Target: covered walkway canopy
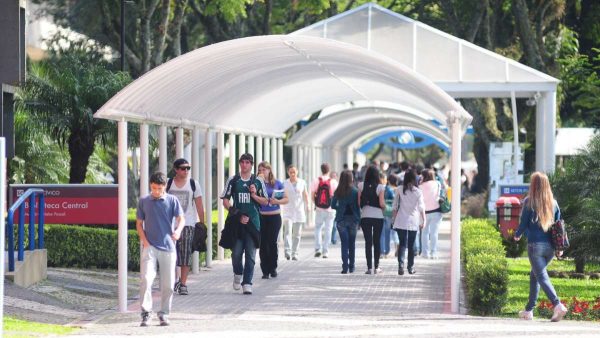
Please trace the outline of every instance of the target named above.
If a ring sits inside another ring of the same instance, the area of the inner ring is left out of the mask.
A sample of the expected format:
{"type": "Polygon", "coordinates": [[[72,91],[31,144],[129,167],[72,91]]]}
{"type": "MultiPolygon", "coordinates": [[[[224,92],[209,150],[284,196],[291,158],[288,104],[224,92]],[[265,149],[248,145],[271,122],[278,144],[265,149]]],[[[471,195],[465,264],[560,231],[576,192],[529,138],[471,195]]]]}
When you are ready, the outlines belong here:
{"type": "MultiPolygon", "coordinates": [[[[167,173],[167,127],[177,127],[176,148],[178,157],[183,155],[184,128],[192,130],[192,177],[203,180],[204,196],[213,196],[213,161],[216,162],[217,191],[222,191],[224,183],[224,147],[225,133],[229,134],[229,175],[234,173],[239,154],[248,151],[255,154],[256,162],[269,159],[278,177],[285,178],[283,158],[283,132],[309,114],[340,103],[364,102],[373,109],[343,109],[315,124],[311,142],[294,146],[294,161],[306,167],[303,173],[307,179],[315,178],[324,145],[349,156],[351,147],[337,150],[337,146],[351,146],[364,135],[374,136],[387,128],[402,126],[424,132],[452,145],[452,168],[460,168],[461,138],[472,117],[455,101],[455,97],[485,97],[509,93],[518,89],[507,84],[513,77],[524,76],[522,67],[513,61],[503,59],[487,66],[488,72],[505,74],[499,79],[477,80],[477,74],[487,74],[478,68],[491,53],[480,49],[414,21],[392,16],[376,5],[368,4],[337,18],[341,21],[359,19],[338,27],[347,29],[345,36],[332,21],[309,27],[305,32],[286,36],[261,36],[228,41],[202,48],[176,58],[150,71],[119,92],[96,113],[95,117],[119,121],[119,309],[126,311],[127,270],[127,122],[140,123],[140,195],[148,193],[148,146],[149,124],[159,126],[159,169],[167,173]],[[434,67],[435,62],[443,62],[454,59],[453,68],[434,67]],[[334,32],[340,33],[340,41],[331,40],[334,32]],[[380,49],[399,56],[395,58],[385,53],[374,52],[380,49]],[[478,94],[478,88],[486,88],[486,94],[478,94]],[[398,18],[402,19],[402,26],[397,28],[398,18]],[[212,153],[216,142],[216,158],[212,153]]],[[[452,170],[452,177],[452,244],[451,298],[453,311],[457,313],[460,278],[460,170],[452,170]]],[[[546,84],[518,92],[516,96],[528,96],[544,88],[542,103],[551,113],[538,108],[538,114],[546,119],[553,112],[554,86],[546,84]]],[[[212,232],[210,218],[213,198],[205,198],[209,231],[212,232]]],[[[219,202],[219,231],[224,224],[224,210],[219,202]]],[[[212,253],[207,251],[207,265],[211,265],[212,253]]],[[[207,240],[208,247],[213,247],[210,235],[207,240]]],[[[219,247],[218,257],[223,258],[223,251],[219,247]]]]}
{"type": "MultiPolygon", "coordinates": [[[[554,150],[556,122],[556,91],[559,80],[541,72],[461,39],[372,3],[369,3],[319,22],[295,32],[290,35],[323,37],[356,45],[386,57],[404,65],[430,80],[454,98],[514,98],[529,98],[536,106],[536,170],[545,171],[553,171],[555,162],[554,150]]],[[[298,136],[289,140],[287,144],[291,146],[311,145],[310,138],[306,139],[298,136]]],[[[343,106],[339,108],[326,109],[328,115],[347,110],[343,106]]],[[[320,133],[334,133],[331,129],[319,127],[320,133]]],[[[332,162],[338,159],[326,155],[325,159],[332,162]]],[[[516,124],[516,110],[513,120],[516,124]]],[[[318,127],[311,124],[307,128],[318,127]]],[[[433,115],[431,119],[440,120],[433,115]]],[[[369,140],[363,137],[362,142],[369,140]]],[[[314,131],[309,134],[314,137],[314,131]]]]}

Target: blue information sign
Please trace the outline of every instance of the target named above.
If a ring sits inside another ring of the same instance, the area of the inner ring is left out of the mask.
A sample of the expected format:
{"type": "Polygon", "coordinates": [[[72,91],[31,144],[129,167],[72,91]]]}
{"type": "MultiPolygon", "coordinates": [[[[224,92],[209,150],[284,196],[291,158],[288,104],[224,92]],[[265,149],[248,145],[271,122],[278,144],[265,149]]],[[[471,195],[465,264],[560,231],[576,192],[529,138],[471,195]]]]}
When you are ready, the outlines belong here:
{"type": "Polygon", "coordinates": [[[511,185],[500,185],[500,196],[516,196],[522,199],[528,192],[529,186],[528,184],[515,184],[511,185]]]}

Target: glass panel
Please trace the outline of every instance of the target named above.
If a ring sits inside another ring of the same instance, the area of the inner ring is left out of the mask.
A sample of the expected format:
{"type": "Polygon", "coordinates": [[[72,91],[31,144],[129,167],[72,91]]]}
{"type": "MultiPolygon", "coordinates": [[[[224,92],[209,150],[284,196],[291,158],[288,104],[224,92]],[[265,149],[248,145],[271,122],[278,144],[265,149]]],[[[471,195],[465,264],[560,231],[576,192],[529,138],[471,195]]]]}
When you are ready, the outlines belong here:
{"type": "Polygon", "coordinates": [[[463,55],[463,61],[462,65],[463,69],[463,81],[476,81],[478,82],[485,81],[503,82],[506,80],[505,73],[505,63],[503,60],[488,54],[472,47],[463,45],[462,53],[463,55]]]}
{"type": "Polygon", "coordinates": [[[517,67],[513,65],[509,65],[509,78],[511,82],[544,82],[549,81],[535,74],[521,68],[517,67]]]}
{"type": "Polygon", "coordinates": [[[448,37],[418,26],[417,31],[417,72],[427,77],[433,81],[458,81],[458,42],[453,40],[448,37]]]}
{"type": "Polygon", "coordinates": [[[306,30],[301,33],[300,35],[306,36],[319,37],[324,37],[324,27],[323,25],[319,25],[317,26],[306,30]]]}
{"type": "Polygon", "coordinates": [[[326,32],[326,38],[333,39],[340,41],[357,45],[366,48],[367,46],[368,11],[365,9],[351,14],[327,23],[326,32]]]}
{"type": "Polygon", "coordinates": [[[411,68],[413,56],[412,49],[413,43],[413,25],[410,21],[399,18],[374,8],[372,10],[371,26],[372,30],[371,35],[371,46],[372,50],[376,51],[401,63],[411,68]]]}

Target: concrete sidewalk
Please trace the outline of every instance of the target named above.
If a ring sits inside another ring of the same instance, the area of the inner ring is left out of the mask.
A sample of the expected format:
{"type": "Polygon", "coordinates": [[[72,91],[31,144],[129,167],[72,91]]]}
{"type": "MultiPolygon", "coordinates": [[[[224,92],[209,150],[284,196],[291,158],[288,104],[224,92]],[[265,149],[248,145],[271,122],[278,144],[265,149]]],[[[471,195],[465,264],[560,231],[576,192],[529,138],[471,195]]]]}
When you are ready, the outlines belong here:
{"type": "MultiPolygon", "coordinates": [[[[449,224],[445,222],[440,233],[440,260],[429,260],[417,257],[415,267],[418,272],[414,275],[397,276],[397,259],[382,259],[380,265],[384,272],[377,275],[365,275],[366,266],[362,232],[357,234],[356,273],[341,275],[340,244],[331,247],[328,259],[314,257],[312,228],[304,231],[300,261],[288,261],[280,255],[279,277],[262,280],[257,256],[253,295],[249,296],[232,289],[232,270],[230,260],[214,262],[212,267],[190,277],[188,282],[189,296],[174,296],[170,327],[160,327],[154,314],[150,327],[140,328],[139,302],[130,303],[129,312],[123,314],[109,311],[87,323],[80,321],[84,328],[76,334],[83,336],[152,336],[175,337],[198,336],[221,337],[314,337],[337,336],[379,336],[468,337],[489,336],[497,337],[532,336],[556,337],[568,335],[600,337],[600,326],[592,323],[570,322],[550,323],[546,320],[527,322],[511,319],[484,318],[449,314],[449,224]]],[[[155,295],[155,310],[158,305],[158,294],[155,295]]]]}

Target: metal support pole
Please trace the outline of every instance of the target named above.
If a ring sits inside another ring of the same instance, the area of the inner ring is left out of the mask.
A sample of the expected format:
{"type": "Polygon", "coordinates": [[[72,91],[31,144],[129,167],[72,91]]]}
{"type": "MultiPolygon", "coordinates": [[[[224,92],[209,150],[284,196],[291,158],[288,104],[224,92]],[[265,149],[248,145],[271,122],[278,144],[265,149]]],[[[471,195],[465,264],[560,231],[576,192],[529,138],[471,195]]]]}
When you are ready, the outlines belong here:
{"type": "MultiPolygon", "coordinates": [[[[224,133],[221,129],[217,133],[217,193],[220,194],[224,189],[224,177],[225,173],[224,166],[224,133]]],[[[225,218],[224,211],[224,207],[221,200],[218,197],[217,204],[218,214],[217,237],[219,242],[221,238],[221,232],[224,227],[225,218]]],[[[217,253],[217,260],[224,260],[224,249],[219,246],[217,253]]]]}
{"type": "Polygon", "coordinates": [[[460,221],[461,205],[461,183],[460,179],[461,159],[461,126],[460,121],[457,117],[453,117],[451,124],[452,141],[451,148],[451,182],[452,190],[451,203],[452,207],[451,212],[451,279],[450,277],[451,309],[451,313],[459,313],[460,291],[460,271],[461,267],[460,260],[460,241],[461,225],[460,221]]]}
{"type": "Polygon", "coordinates": [[[230,177],[235,175],[236,171],[236,135],[234,134],[230,134],[229,137],[229,175],[230,177]]]}
{"type": "Polygon", "coordinates": [[[212,196],[213,196],[212,191],[212,131],[208,128],[205,135],[205,193],[204,197],[205,205],[205,211],[207,219],[207,228],[208,232],[207,241],[206,264],[207,267],[211,267],[212,263],[212,249],[213,245],[212,240],[212,234],[213,230],[212,225],[212,203],[213,205],[212,196]]]}
{"type": "MultiPolygon", "coordinates": [[[[199,129],[195,128],[192,131],[192,149],[191,154],[192,172],[191,174],[193,179],[197,182],[201,182],[200,179],[200,133],[199,129]]],[[[192,274],[197,274],[200,272],[199,251],[194,251],[192,255],[192,274]]],[[[205,219],[200,219],[201,222],[205,222],[205,219]]],[[[202,195],[204,199],[204,193],[202,190],[202,195]]],[[[201,188],[201,187],[197,187],[197,189],[201,188]]],[[[205,184],[200,184],[202,186],[205,184]]]]}
{"type": "Polygon", "coordinates": [[[255,162],[254,167],[256,172],[257,170],[258,165],[263,159],[263,152],[264,148],[263,137],[259,135],[256,140],[256,151],[255,162]]]}
{"type": "Polygon", "coordinates": [[[140,127],[140,187],[139,185],[140,197],[148,196],[149,190],[149,126],[146,124],[141,124],[140,127]]]}
{"type": "Polygon", "coordinates": [[[165,174],[167,174],[167,162],[168,158],[167,151],[167,127],[163,125],[162,124],[159,128],[159,171],[165,174]]]}
{"type": "Polygon", "coordinates": [[[176,129],[176,158],[183,158],[184,156],[184,128],[180,127],[179,127],[177,128],[176,129]]]}
{"type": "Polygon", "coordinates": [[[123,313],[127,311],[127,261],[128,257],[127,246],[127,203],[128,189],[127,185],[128,180],[127,153],[127,122],[123,119],[118,122],[118,201],[119,205],[118,210],[118,304],[119,312],[123,313]]]}

